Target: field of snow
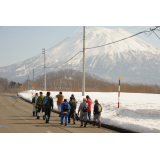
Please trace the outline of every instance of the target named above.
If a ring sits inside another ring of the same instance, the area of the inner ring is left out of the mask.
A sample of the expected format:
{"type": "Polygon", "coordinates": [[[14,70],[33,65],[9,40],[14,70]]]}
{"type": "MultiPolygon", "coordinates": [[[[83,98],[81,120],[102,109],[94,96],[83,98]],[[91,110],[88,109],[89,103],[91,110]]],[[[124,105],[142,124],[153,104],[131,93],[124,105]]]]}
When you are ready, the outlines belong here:
{"type": "MultiPolygon", "coordinates": [[[[131,93],[124,93],[122,92],[120,96],[120,103],[119,116],[117,116],[118,110],[118,103],[117,105],[118,99],[118,93],[116,92],[86,92],[85,95],[89,95],[93,101],[97,98],[103,109],[101,118],[102,122],[109,125],[113,125],[122,128],[127,129],[138,132],[149,133],[156,133],[154,132],[160,133],[160,95],[158,94],[153,94],[131,93]]],[[[72,93],[73,94],[74,94],[77,101],[78,102],[77,109],[78,111],[78,108],[83,99],[82,93],[80,92],[63,92],[64,97],[69,100],[72,93]]],[[[18,93],[19,97],[21,97],[31,102],[32,96],[32,90],[28,90],[30,91],[25,91],[18,93]]],[[[54,109],[57,110],[57,99],[55,96],[59,93],[52,90],[51,95],[52,99],[53,97],[54,103],[54,109]]],[[[38,93],[41,91],[33,91],[33,95],[38,92],[38,93]]],[[[92,105],[92,112],[93,110],[94,102],[92,105]]],[[[43,91],[43,94],[46,95],[46,92],[43,91]]],[[[93,111],[92,113],[92,119],[93,117],[93,111]]]]}

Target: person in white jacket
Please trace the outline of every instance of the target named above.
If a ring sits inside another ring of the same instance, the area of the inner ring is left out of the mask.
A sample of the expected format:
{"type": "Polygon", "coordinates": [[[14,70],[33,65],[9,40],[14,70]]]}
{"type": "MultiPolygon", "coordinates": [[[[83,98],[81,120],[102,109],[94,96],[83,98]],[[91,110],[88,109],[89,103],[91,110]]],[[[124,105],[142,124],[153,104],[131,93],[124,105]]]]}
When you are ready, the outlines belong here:
{"type": "Polygon", "coordinates": [[[35,103],[33,105],[33,116],[35,116],[35,112],[37,117],[37,113],[36,102],[38,97],[38,93],[36,93],[35,96],[35,103]]]}

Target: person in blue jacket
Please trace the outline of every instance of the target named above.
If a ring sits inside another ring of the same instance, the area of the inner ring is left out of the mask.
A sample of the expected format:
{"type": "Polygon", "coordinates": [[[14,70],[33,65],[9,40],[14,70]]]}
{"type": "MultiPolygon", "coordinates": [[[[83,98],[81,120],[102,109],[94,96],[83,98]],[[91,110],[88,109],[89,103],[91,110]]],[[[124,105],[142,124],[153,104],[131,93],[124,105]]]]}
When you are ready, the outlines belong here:
{"type": "Polygon", "coordinates": [[[68,122],[68,115],[70,112],[71,107],[70,106],[67,102],[67,99],[64,99],[64,101],[61,105],[61,125],[63,125],[63,120],[65,115],[65,126],[67,126],[68,122]]]}

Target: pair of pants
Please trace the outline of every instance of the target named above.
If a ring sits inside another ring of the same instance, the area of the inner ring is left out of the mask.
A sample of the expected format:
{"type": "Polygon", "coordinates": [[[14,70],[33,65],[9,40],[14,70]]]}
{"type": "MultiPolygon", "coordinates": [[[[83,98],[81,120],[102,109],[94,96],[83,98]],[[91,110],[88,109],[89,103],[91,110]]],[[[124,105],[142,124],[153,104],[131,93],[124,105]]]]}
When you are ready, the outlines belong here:
{"type": "Polygon", "coordinates": [[[68,116],[68,120],[70,123],[70,118],[73,118],[73,122],[75,122],[75,112],[70,113],[72,112],[70,112],[68,116]]]}
{"type": "Polygon", "coordinates": [[[48,122],[50,118],[51,108],[45,108],[45,117],[47,114],[48,118],[48,122]]]}
{"type": "Polygon", "coordinates": [[[94,114],[94,122],[95,120],[95,123],[98,118],[98,123],[101,123],[101,114],[100,113],[98,114],[94,114]]]}
{"type": "Polygon", "coordinates": [[[40,112],[42,109],[42,113],[44,117],[45,115],[45,111],[44,107],[42,108],[38,108],[38,111],[37,116],[40,116],[40,112]]]}
{"type": "Polygon", "coordinates": [[[80,112],[80,118],[81,122],[82,120],[87,121],[87,112],[80,112]]]}
{"type": "Polygon", "coordinates": [[[33,107],[33,112],[36,112],[37,111],[36,106],[36,104],[34,104],[33,107]]]}
{"type": "Polygon", "coordinates": [[[61,105],[57,105],[58,107],[58,111],[61,112],[61,105]]]}
{"type": "Polygon", "coordinates": [[[88,118],[91,119],[91,112],[92,111],[88,112],[88,118]]]}
{"type": "Polygon", "coordinates": [[[68,113],[62,113],[61,116],[61,121],[62,123],[65,115],[65,124],[68,124],[68,113]]]}

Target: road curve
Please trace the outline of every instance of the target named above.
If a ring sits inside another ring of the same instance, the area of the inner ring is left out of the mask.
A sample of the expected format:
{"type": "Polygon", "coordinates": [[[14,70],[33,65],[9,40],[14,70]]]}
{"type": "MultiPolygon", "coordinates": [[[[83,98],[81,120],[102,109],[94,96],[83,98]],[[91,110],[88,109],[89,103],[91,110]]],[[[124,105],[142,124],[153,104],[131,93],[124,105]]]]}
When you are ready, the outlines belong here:
{"type": "Polygon", "coordinates": [[[2,95],[1,93],[0,98],[0,133],[115,133],[117,132],[108,129],[102,128],[93,127],[93,126],[88,124],[86,128],[82,127],[80,127],[80,124],[78,120],[74,126],[72,119],[71,118],[71,122],[68,126],[60,125],[60,119],[57,114],[53,112],[51,114],[50,121],[47,125],[42,117],[42,112],[39,120],[32,116],[33,105],[29,103],[24,101],[19,98],[15,97],[17,96],[13,94],[8,94],[2,95]]]}

